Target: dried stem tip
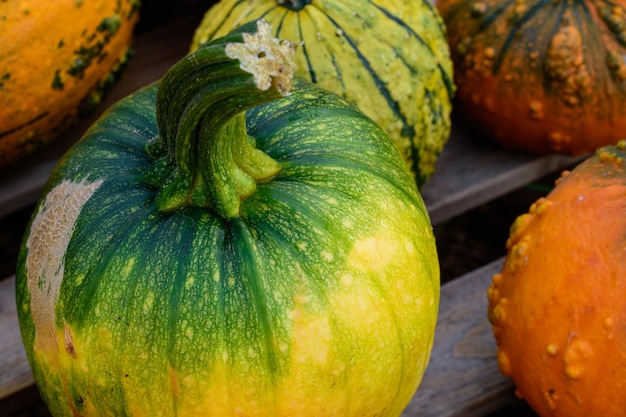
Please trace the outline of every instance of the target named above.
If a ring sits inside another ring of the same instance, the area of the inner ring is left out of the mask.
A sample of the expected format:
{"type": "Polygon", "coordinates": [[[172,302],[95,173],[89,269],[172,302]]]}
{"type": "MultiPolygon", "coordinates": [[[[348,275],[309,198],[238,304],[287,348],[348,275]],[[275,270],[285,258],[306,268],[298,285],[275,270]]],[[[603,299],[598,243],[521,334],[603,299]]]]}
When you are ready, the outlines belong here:
{"type": "Polygon", "coordinates": [[[286,96],[293,88],[293,78],[296,68],[291,58],[295,53],[298,45],[288,40],[280,41],[271,34],[271,24],[260,18],[257,22],[258,31],[253,34],[247,33],[243,34],[244,43],[231,43],[226,45],[225,53],[228,57],[239,60],[241,69],[253,75],[257,88],[264,91],[275,85],[281,95],[286,96]]]}

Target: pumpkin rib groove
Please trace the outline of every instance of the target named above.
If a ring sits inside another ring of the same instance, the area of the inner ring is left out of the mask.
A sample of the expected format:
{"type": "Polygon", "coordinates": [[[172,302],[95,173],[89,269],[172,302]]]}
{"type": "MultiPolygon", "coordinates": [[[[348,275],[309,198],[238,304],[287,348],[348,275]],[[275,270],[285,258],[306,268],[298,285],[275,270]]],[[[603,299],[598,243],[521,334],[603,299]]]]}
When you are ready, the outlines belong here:
{"type": "Polygon", "coordinates": [[[261,254],[262,250],[251,235],[248,225],[239,218],[235,218],[231,221],[237,230],[236,240],[242,244],[236,246],[240,248],[241,258],[243,269],[240,275],[245,281],[246,288],[251,295],[257,320],[261,328],[259,329],[263,338],[263,348],[265,352],[265,358],[272,387],[276,387],[276,376],[279,371],[279,362],[274,341],[276,340],[270,318],[270,313],[268,309],[268,302],[269,298],[263,288],[267,286],[260,283],[258,279],[268,275],[263,272],[264,268],[258,263],[258,259],[267,259],[266,255],[261,254]]]}
{"type": "MultiPolygon", "coordinates": [[[[552,3],[552,0],[541,0],[533,6],[524,14],[522,18],[517,21],[508,32],[502,47],[500,48],[493,65],[492,70],[494,74],[498,73],[506,55],[522,27],[529,21],[548,4],[552,3]]],[[[567,7],[567,2],[563,1],[561,4],[561,17],[567,7]]],[[[556,20],[557,22],[557,27],[560,23],[560,18],[556,20]]]]}
{"type": "MultiPolygon", "coordinates": [[[[275,29],[274,36],[279,39],[281,38],[280,33],[282,29],[284,21],[288,15],[289,11],[290,10],[286,9],[282,15],[279,19],[275,29]]],[[[266,18],[267,14],[274,10],[278,10],[276,6],[269,9],[261,15],[261,18],[266,18]]]]}
{"type": "MultiPolygon", "coordinates": [[[[233,219],[225,224],[224,245],[222,249],[222,256],[229,261],[219,263],[222,270],[219,285],[219,297],[222,314],[222,319],[224,323],[222,335],[224,343],[224,347],[228,352],[227,367],[237,371],[238,367],[235,361],[238,355],[239,341],[231,336],[238,332],[242,332],[241,322],[248,318],[245,316],[241,316],[237,305],[231,305],[228,301],[234,301],[243,302],[239,300],[230,299],[236,296],[242,297],[242,294],[234,293],[233,288],[229,288],[228,281],[232,278],[236,277],[234,285],[240,284],[239,280],[247,275],[244,270],[241,264],[237,267],[237,263],[246,263],[242,257],[243,251],[238,243],[242,243],[240,234],[235,230],[237,222],[233,219]],[[233,311],[228,311],[230,307],[233,311]]],[[[233,403],[233,390],[237,388],[232,384],[227,384],[228,387],[227,392],[229,408],[233,416],[237,415],[236,408],[237,404],[233,403]]],[[[250,296],[250,291],[246,289],[242,289],[244,295],[250,296]]],[[[269,373],[270,378],[274,379],[274,372],[269,373]]],[[[248,342],[253,345],[255,342],[248,342]]],[[[255,308],[255,313],[258,313],[255,308]]],[[[258,334],[253,335],[258,337],[258,334]]]]}
{"type": "Polygon", "coordinates": [[[340,31],[348,44],[354,51],[359,61],[373,80],[378,91],[385,100],[394,114],[402,124],[402,131],[404,135],[410,137],[414,135],[414,127],[408,123],[406,115],[401,112],[399,104],[393,97],[390,91],[377,73],[373,69],[370,62],[362,52],[358,46],[351,37],[337,21],[328,14],[323,15],[340,31]]]}
{"type": "MultiPolygon", "coordinates": [[[[176,245],[176,253],[172,252],[178,262],[173,281],[170,286],[171,290],[168,294],[169,299],[166,310],[168,313],[168,330],[167,345],[165,353],[168,364],[174,371],[178,371],[178,364],[176,360],[179,356],[176,350],[176,343],[179,336],[178,328],[180,320],[180,309],[182,293],[187,277],[187,271],[191,263],[191,244],[183,245],[176,245]]],[[[178,411],[179,405],[177,381],[170,378],[170,392],[173,411],[174,416],[178,415],[178,411]]],[[[196,228],[189,225],[189,221],[183,220],[178,228],[181,237],[188,237],[191,243],[194,238],[196,228]]],[[[171,215],[170,220],[176,217],[171,215]]]]}
{"type": "Polygon", "coordinates": [[[26,128],[31,125],[41,120],[49,115],[48,111],[45,112],[40,114],[20,125],[9,129],[2,132],[0,132],[0,140],[4,137],[19,131],[20,130],[26,128]]]}
{"type": "Polygon", "coordinates": [[[216,27],[214,31],[210,34],[210,38],[216,37],[215,36],[215,34],[221,29],[223,25],[232,14],[234,10],[238,8],[240,4],[247,2],[249,0],[237,0],[227,12],[225,16],[221,21],[216,27]]]}
{"type": "MultiPolygon", "coordinates": [[[[100,278],[104,276],[104,272],[111,264],[115,255],[115,249],[123,242],[127,241],[133,233],[135,233],[146,220],[146,214],[154,210],[154,205],[150,204],[134,212],[127,214],[128,223],[124,225],[128,227],[121,228],[111,235],[107,244],[99,244],[100,262],[96,264],[94,268],[91,268],[86,271],[84,284],[77,288],[80,292],[74,295],[85,294],[80,297],[83,300],[100,300],[94,295],[98,293],[101,282],[100,278]]],[[[86,318],[87,311],[82,311],[78,316],[72,314],[73,319],[82,326],[86,318]]],[[[71,253],[74,242],[70,242],[66,256],[70,259],[74,257],[71,253]]],[[[93,225],[94,227],[84,228],[88,231],[94,229],[99,230],[104,222],[93,225]]],[[[111,218],[103,213],[102,218],[111,218]]],[[[86,232],[88,237],[95,234],[86,232]]],[[[71,296],[70,300],[76,298],[71,296]]],[[[90,302],[87,302],[87,308],[90,302]]]]}
{"type": "MultiPolygon", "coordinates": [[[[186,276],[185,267],[189,265],[191,260],[191,250],[189,246],[184,244],[177,247],[176,259],[178,262],[173,281],[172,290],[169,294],[170,298],[168,308],[169,313],[168,322],[168,330],[171,337],[168,338],[167,355],[168,360],[173,366],[172,354],[174,341],[173,337],[175,334],[176,324],[178,320],[181,290],[184,286],[183,280],[186,276]]],[[[194,228],[189,226],[183,219],[176,229],[180,229],[180,234],[187,236],[191,242],[194,238],[194,228]]],[[[174,220],[177,216],[170,216],[168,221],[174,222],[174,220]]],[[[177,215],[181,215],[183,213],[177,213],[177,215]]]]}
{"type": "MultiPolygon", "coordinates": [[[[475,33],[471,34],[474,35],[484,30],[488,27],[499,17],[506,11],[508,7],[514,4],[518,0],[506,0],[497,6],[493,11],[488,13],[487,17],[483,18],[477,28],[475,33]]],[[[450,13],[450,19],[456,18],[458,13],[462,13],[465,5],[464,2],[460,2],[457,6],[455,11],[450,13]]]]}
{"type": "MultiPolygon", "coordinates": [[[[340,82],[341,87],[341,91],[336,92],[342,96],[345,96],[346,87],[342,73],[336,62],[336,53],[331,43],[327,41],[325,37],[318,41],[325,46],[327,53],[331,58],[331,63],[336,75],[336,79],[340,82]]],[[[316,32],[320,32],[319,22],[316,20],[307,8],[305,8],[299,13],[306,13],[309,17],[316,32]]],[[[322,10],[317,9],[323,17],[325,14],[322,10]]]]}
{"type": "Polygon", "coordinates": [[[362,172],[366,172],[380,180],[385,181],[393,185],[393,188],[399,191],[416,206],[419,206],[418,201],[406,192],[405,188],[392,177],[385,172],[379,170],[357,159],[349,159],[344,156],[331,156],[320,154],[318,155],[311,155],[293,156],[290,160],[293,164],[302,167],[306,166],[315,167],[322,163],[327,166],[336,167],[343,169],[348,169],[357,170],[362,172]]]}
{"type": "MultiPolygon", "coordinates": [[[[302,13],[297,13],[297,20],[298,32],[300,39],[301,46],[300,48],[305,59],[307,67],[307,71],[310,77],[311,82],[316,83],[316,79],[317,79],[314,68],[311,61],[308,51],[307,45],[304,41],[304,35],[302,29],[302,25],[301,21],[302,17],[302,13]]],[[[303,13],[310,14],[305,9],[303,13]]]]}
{"type": "MultiPolygon", "coordinates": [[[[302,273],[302,279],[307,277],[306,284],[316,296],[316,302],[320,304],[322,309],[328,309],[330,304],[328,300],[326,283],[321,280],[307,278],[315,276],[316,266],[315,262],[311,260],[310,255],[304,250],[299,251],[294,248],[298,247],[295,239],[289,239],[289,233],[285,230],[280,230],[270,221],[262,216],[256,216],[253,219],[249,216],[244,217],[251,229],[256,231],[266,242],[270,242],[281,250],[290,260],[294,261],[294,268],[302,273]]],[[[295,211],[300,209],[303,205],[299,204],[292,206],[283,199],[274,198],[273,202],[284,205],[289,210],[295,211]]],[[[333,322],[337,322],[336,317],[333,316],[333,322]]],[[[286,193],[279,193],[282,197],[286,193]]],[[[293,198],[290,202],[296,202],[293,198]]],[[[333,311],[328,310],[330,314],[333,311]]]]}
{"type": "MultiPolygon", "coordinates": [[[[401,19],[393,15],[386,9],[370,0],[369,3],[380,11],[390,20],[409,32],[412,36],[416,38],[419,42],[433,58],[437,58],[437,56],[430,45],[412,28],[401,19]]],[[[447,94],[449,99],[452,99],[454,92],[454,82],[444,69],[441,62],[437,59],[437,67],[446,87],[447,94]]],[[[414,69],[403,59],[403,63],[414,73],[414,69]]],[[[442,30],[441,36],[445,38],[445,34],[442,30]]],[[[393,46],[387,41],[385,41],[389,47],[393,46]]]]}
{"type": "MultiPolygon", "coordinates": [[[[146,300],[146,288],[161,288],[161,295],[154,300],[151,315],[157,317],[156,322],[145,322],[147,333],[153,335],[153,339],[146,343],[145,351],[157,353],[160,361],[153,363],[149,372],[153,372],[160,367],[168,367],[168,375],[167,382],[170,388],[169,392],[173,415],[177,414],[178,394],[176,374],[180,368],[174,359],[175,336],[181,334],[174,331],[175,327],[178,311],[168,309],[177,302],[184,284],[180,281],[186,277],[183,272],[189,265],[189,257],[191,246],[182,244],[186,236],[181,229],[191,229],[189,220],[182,211],[172,216],[152,215],[156,212],[155,208],[143,222],[145,227],[139,230],[136,237],[138,247],[144,244],[151,249],[149,254],[141,253],[140,249],[134,252],[141,255],[137,257],[138,269],[142,272],[137,275],[144,279],[129,279],[125,292],[131,306],[127,311],[126,321],[135,322],[134,315],[146,315],[145,311],[141,311],[146,300]],[[175,261],[163,266],[155,268],[163,253],[170,253],[175,261]],[[133,300],[136,304],[132,305],[133,300]]],[[[129,341],[128,349],[133,349],[132,341],[137,342],[141,335],[136,328],[122,327],[122,340],[129,341]]],[[[135,245],[134,241],[128,240],[127,245],[135,245]]],[[[123,346],[120,351],[125,352],[123,346]]]]}
{"type": "MultiPolygon", "coordinates": [[[[399,354],[403,356],[406,355],[407,351],[406,345],[402,333],[400,324],[401,320],[398,318],[398,314],[395,301],[390,298],[386,290],[385,292],[385,287],[379,278],[370,275],[370,281],[372,281],[378,294],[377,294],[384,302],[386,304],[391,315],[393,326],[399,348],[399,354]]],[[[399,397],[402,390],[402,381],[404,381],[406,371],[403,367],[399,373],[395,390],[395,398],[399,397]]]]}

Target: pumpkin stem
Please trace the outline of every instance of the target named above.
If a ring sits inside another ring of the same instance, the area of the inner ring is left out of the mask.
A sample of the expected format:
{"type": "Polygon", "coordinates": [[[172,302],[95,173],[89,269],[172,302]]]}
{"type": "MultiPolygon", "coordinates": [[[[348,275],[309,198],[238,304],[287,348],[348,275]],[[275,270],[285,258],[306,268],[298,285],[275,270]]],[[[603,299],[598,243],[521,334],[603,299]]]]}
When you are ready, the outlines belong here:
{"type": "Polygon", "coordinates": [[[148,152],[156,159],[147,181],[161,187],[157,197],[157,205],[161,210],[168,211],[189,205],[212,208],[225,218],[238,216],[241,200],[255,192],[257,182],[273,176],[281,169],[276,161],[255,147],[254,139],[247,136],[245,110],[287,95],[292,89],[295,66],[291,60],[297,45],[287,41],[280,42],[271,35],[271,26],[266,20],[261,19],[242,26],[224,37],[206,43],[171,68],[161,81],[157,97],[157,124],[160,135],[149,144],[148,152]]]}

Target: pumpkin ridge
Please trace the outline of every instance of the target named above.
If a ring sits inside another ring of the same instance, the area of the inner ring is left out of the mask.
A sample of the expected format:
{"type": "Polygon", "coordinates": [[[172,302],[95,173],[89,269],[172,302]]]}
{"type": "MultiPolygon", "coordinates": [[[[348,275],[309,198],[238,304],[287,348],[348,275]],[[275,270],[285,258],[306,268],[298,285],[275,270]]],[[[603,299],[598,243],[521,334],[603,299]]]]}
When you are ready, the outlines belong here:
{"type": "MultiPolygon", "coordinates": [[[[369,2],[381,12],[389,19],[407,31],[418,40],[421,45],[426,48],[426,49],[431,56],[435,58],[437,57],[431,46],[412,28],[402,20],[396,16],[393,15],[386,9],[369,0],[369,2]]],[[[441,62],[437,59],[437,67],[444,82],[448,96],[451,99],[454,95],[454,82],[444,69],[441,62]]],[[[404,64],[414,73],[414,68],[409,65],[403,58],[402,60],[404,64]]],[[[388,46],[393,46],[382,38],[378,39],[385,41],[388,46]]],[[[433,4],[426,0],[421,2],[425,3],[433,4]]],[[[363,23],[368,21],[362,19],[363,23]]]]}
{"type": "Polygon", "coordinates": [[[403,126],[401,130],[403,136],[407,136],[411,137],[414,133],[414,128],[408,122],[406,116],[400,111],[398,102],[393,97],[390,91],[377,73],[373,69],[369,60],[365,56],[349,34],[345,32],[345,31],[339,23],[328,14],[324,13],[324,15],[341,33],[355,53],[358,59],[373,80],[379,92],[385,100],[394,114],[399,120],[403,126]]]}
{"type": "Polygon", "coordinates": [[[317,27],[316,23],[310,15],[306,7],[302,12],[297,14],[296,18],[297,18],[298,33],[300,38],[301,48],[302,53],[305,59],[307,67],[307,71],[309,75],[311,82],[316,83],[316,75],[309,55],[307,46],[304,40],[302,29],[301,18],[302,20],[302,14],[306,13],[309,17],[315,27],[317,27]]]}
{"type": "Polygon", "coordinates": [[[290,194],[289,185],[290,180],[284,181],[278,176],[273,187],[266,187],[264,191],[266,196],[270,196],[272,200],[288,208],[292,213],[303,213],[308,220],[310,225],[314,226],[320,229],[328,229],[328,225],[323,220],[317,211],[312,210],[310,205],[304,203],[290,194]]]}
{"type": "Polygon", "coordinates": [[[249,0],[239,0],[235,2],[234,2],[232,6],[227,12],[225,16],[225,17],[215,29],[213,33],[211,33],[210,38],[214,38],[216,33],[221,29],[223,24],[227,21],[227,18],[231,16],[234,10],[238,8],[240,4],[247,2],[249,0]]]}
{"type": "MultiPolygon", "coordinates": [[[[296,269],[302,270],[306,277],[315,277],[314,273],[316,266],[311,261],[309,256],[305,257],[306,250],[296,250],[298,244],[292,239],[290,240],[288,235],[274,224],[261,213],[254,212],[255,216],[247,215],[242,216],[251,228],[275,243],[283,250],[288,252],[290,259],[295,259],[296,263],[296,269]]],[[[279,180],[272,183],[272,187],[266,187],[259,191],[265,198],[269,198],[272,202],[283,207],[283,210],[287,210],[291,213],[303,213],[309,221],[307,223],[317,226],[320,230],[326,227],[324,223],[316,212],[311,210],[310,206],[302,203],[302,201],[292,196],[289,189],[283,186],[285,183],[279,180]]],[[[322,295],[317,299],[323,303],[325,308],[329,304],[325,291],[326,286],[320,285],[322,280],[308,279],[307,284],[315,288],[316,294],[322,295]]]]}
{"type": "MultiPolygon", "coordinates": [[[[518,35],[518,33],[526,23],[532,19],[536,14],[544,8],[546,4],[552,3],[553,0],[541,0],[527,11],[522,18],[515,23],[505,39],[503,46],[500,49],[495,59],[493,66],[493,72],[497,74],[503,62],[504,57],[509,50],[513,41],[518,35]]],[[[556,20],[557,31],[562,16],[567,8],[567,2],[563,1],[561,4],[560,15],[556,20]]]]}
{"type": "MultiPolygon", "coordinates": [[[[323,38],[319,40],[325,47],[327,52],[332,58],[332,64],[334,71],[336,75],[336,79],[340,82],[341,86],[341,91],[345,91],[346,88],[342,73],[340,69],[336,64],[336,60],[335,53],[332,46],[324,36],[323,38]]],[[[299,15],[306,12],[311,22],[311,23],[318,33],[320,32],[319,26],[319,22],[313,17],[309,11],[309,8],[305,8],[297,14],[299,15]]],[[[315,72],[310,69],[312,67],[313,67],[307,53],[307,62],[310,68],[308,72],[310,78],[313,83],[313,79],[317,79],[315,72]]],[[[325,16],[324,12],[320,10],[321,15],[325,16]]],[[[302,46],[306,46],[305,42],[302,46]]]]}
{"type": "MultiPolygon", "coordinates": [[[[290,110],[296,110],[291,108],[286,108],[284,112],[276,112],[276,114],[267,118],[267,122],[260,126],[255,126],[248,131],[262,143],[268,132],[272,132],[291,128],[290,124],[297,120],[299,120],[303,123],[301,119],[293,119],[292,115],[290,110]]],[[[316,122],[321,123],[324,119],[332,122],[336,115],[354,117],[372,122],[369,118],[352,107],[339,108],[332,106],[322,106],[320,105],[313,116],[316,122]]],[[[263,143],[262,147],[264,152],[271,153],[276,160],[280,159],[279,155],[272,153],[271,146],[263,143]]]]}

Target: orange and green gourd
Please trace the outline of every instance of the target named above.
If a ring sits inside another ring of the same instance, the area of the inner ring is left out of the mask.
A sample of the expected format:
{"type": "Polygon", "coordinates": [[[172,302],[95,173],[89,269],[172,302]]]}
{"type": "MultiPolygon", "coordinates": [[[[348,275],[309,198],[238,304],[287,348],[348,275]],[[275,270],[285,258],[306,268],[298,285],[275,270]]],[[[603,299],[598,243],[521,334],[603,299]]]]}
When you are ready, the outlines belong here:
{"type": "Polygon", "coordinates": [[[23,1],[0,1],[0,167],[14,162],[57,137],[61,131],[82,114],[90,112],[101,100],[123,70],[129,58],[133,30],[138,17],[139,1],[134,0],[25,0],[23,1]]]}
{"type": "Polygon", "coordinates": [[[439,301],[439,266],[432,228],[420,194],[401,157],[384,131],[348,101],[303,79],[293,80],[293,43],[274,39],[270,25],[261,19],[207,43],[172,67],[161,81],[136,92],[109,109],[64,156],[51,175],[24,236],[16,276],[18,313],[25,349],[42,396],[54,416],[238,416],[293,417],[297,416],[398,417],[416,390],[430,358],[439,301]]]}
{"type": "Polygon", "coordinates": [[[297,66],[296,74],[336,93],[354,103],[385,130],[403,157],[420,188],[433,173],[437,159],[449,137],[451,128],[451,100],[454,94],[452,67],[443,24],[437,11],[430,0],[357,0],[353,1],[329,0],[255,0],[251,1],[221,0],[208,10],[195,33],[192,49],[201,43],[225,33],[250,20],[263,17],[273,25],[276,36],[303,43],[293,60],[297,66]]]}
{"type": "Polygon", "coordinates": [[[458,91],[454,101],[455,111],[467,121],[471,127],[506,147],[536,154],[559,153],[573,155],[586,155],[605,145],[615,144],[624,138],[626,123],[626,1],[481,0],[438,0],[437,5],[446,25],[458,91]]]}
{"type": "Polygon", "coordinates": [[[541,417],[570,417],[589,416],[620,417],[626,415],[626,330],[623,325],[626,321],[626,142],[619,142],[617,146],[604,147],[558,180],[555,189],[531,206],[529,212],[518,217],[512,226],[507,244],[508,252],[501,272],[494,276],[488,294],[489,304],[488,311],[498,348],[497,355],[500,371],[514,381],[517,395],[526,400],[541,417]]]}

